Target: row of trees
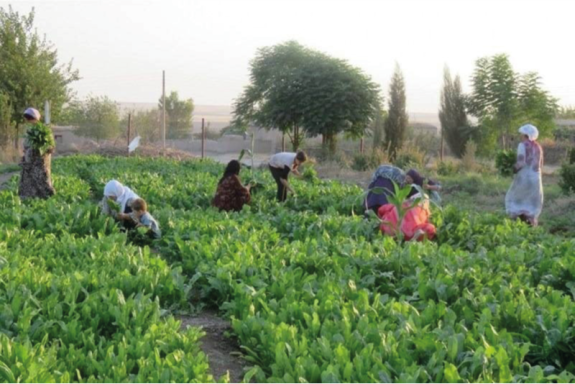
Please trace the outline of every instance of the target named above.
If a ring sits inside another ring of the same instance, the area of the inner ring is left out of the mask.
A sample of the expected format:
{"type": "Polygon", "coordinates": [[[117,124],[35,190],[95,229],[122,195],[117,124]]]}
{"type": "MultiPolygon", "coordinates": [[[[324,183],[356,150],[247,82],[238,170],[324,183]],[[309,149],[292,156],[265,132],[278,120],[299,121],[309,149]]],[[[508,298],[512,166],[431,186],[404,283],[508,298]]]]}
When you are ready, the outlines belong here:
{"type": "MultiPolygon", "coordinates": [[[[82,136],[93,138],[97,140],[112,139],[119,137],[125,132],[128,125],[128,115],[121,116],[118,104],[107,97],[100,97],[90,96],[83,100],[74,100],[65,107],[60,122],[77,127],[76,133],[82,136]]],[[[181,100],[177,92],[171,92],[166,98],[166,138],[171,139],[182,139],[190,137],[192,129],[192,121],[194,106],[193,99],[181,100]]],[[[144,142],[153,142],[161,139],[163,101],[160,97],[157,109],[132,112],[132,126],[144,142]]]]}
{"type": "MultiPolygon", "coordinates": [[[[326,149],[333,154],[336,148],[337,134],[344,133],[346,137],[357,138],[372,134],[375,147],[384,147],[392,160],[405,143],[408,126],[406,107],[405,81],[398,65],[390,82],[387,110],[383,109],[379,86],[360,70],[343,61],[305,47],[295,42],[290,42],[260,49],[251,64],[251,82],[234,104],[234,126],[245,129],[250,123],[268,129],[278,129],[290,137],[294,150],[299,147],[303,136],[314,137],[321,135],[326,149]]],[[[491,153],[499,144],[506,149],[519,126],[526,123],[536,124],[543,136],[549,135],[554,128],[554,119],[558,112],[557,100],[541,87],[541,77],[535,72],[520,74],[514,71],[506,54],[478,59],[471,81],[472,91],[469,95],[463,94],[460,77],[452,78],[449,69],[445,69],[439,116],[442,135],[453,153],[459,157],[463,156],[467,142],[473,140],[483,154],[491,153]]],[[[567,108],[563,114],[571,112],[567,108]]]]}
{"type": "MultiPolygon", "coordinates": [[[[28,15],[21,15],[9,6],[7,9],[0,7],[0,148],[8,145],[13,140],[16,146],[23,122],[22,111],[31,106],[41,109],[45,101],[50,101],[52,121],[77,126],[77,133],[100,140],[115,138],[123,133],[127,125],[127,116],[121,116],[118,104],[106,97],[90,96],[83,100],[76,99],[69,85],[80,79],[78,70],[73,69],[72,62],[61,64],[58,60],[57,49],[34,29],[34,9],[28,15]]],[[[181,100],[175,91],[166,96],[166,111],[167,139],[179,139],[188,137],[191,133],[194,105],[192,100],[181,100]]],[[[145,141],[159,140],[161,133],[161,120],[162,100],[160,99],[157,110],[133,113],[133,125],[145,141]]]]}
{"type": "Polygon", "coordinates": [[[499,144],[505,150],[510,144],[510,138],[517,136],[517,127],[527,123],[535,124],[543,137],[550,135],[555,127],[554,119],[559,111],[557,100],[541,87],[541,77],[535,72],[520,74],[514,71],[507,55],[501,54],[490,57],[477,59],[474,72],[471,80],[472,90],[469,95],[463,94],[459,75],[453,80],[447,67],[444,73],[444,83],[441,95],[441,104],[439,114],[443,135],[452,152],[459,157],[463,156],[468,140],[477,142],[480,152],[485,154],[493,151],[499,144]],[[477,124],[471,124],[470,117],[475,119],[477,124]]]}

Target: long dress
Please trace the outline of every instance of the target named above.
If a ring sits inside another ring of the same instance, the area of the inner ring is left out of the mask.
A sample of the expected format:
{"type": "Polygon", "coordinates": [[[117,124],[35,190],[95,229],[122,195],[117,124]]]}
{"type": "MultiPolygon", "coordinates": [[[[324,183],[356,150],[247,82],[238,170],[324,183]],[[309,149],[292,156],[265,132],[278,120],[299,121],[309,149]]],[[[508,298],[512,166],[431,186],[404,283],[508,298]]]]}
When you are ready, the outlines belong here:
{"type": "Polygon", "coordinates": [[[524,218],[533,225],[537,225],[537,219],[541,213],[544,199],[541,171],[543,163],[543,152],[541,147],[536,141],[525,141],[519,144],[518,148],[516,169],[518,169],[511,186],[506,195],[505,201],[507,214],[513,219],[520,218],[524,218]]]}
{"type": "Polygon", "coordinates": [[[55,194],[55,190],[52,185],[51,176],[51,151],[42,155],[38,150],[27,144],[24,145],[24,156],[20,164],[22,168],[19,191],[19,195],[21,199],[32,198],[41,198],[46,199],[55,194]]]}
{"type": "Polygon", "coordinates": [[[212,203],[213,206],[225,211],[241,211],[244,205],[250,202],[251,198],[249,190],[241,184],[239,177],[235,175],[232,175],[227,177],[218,185],[216,193],[212,203]]]}

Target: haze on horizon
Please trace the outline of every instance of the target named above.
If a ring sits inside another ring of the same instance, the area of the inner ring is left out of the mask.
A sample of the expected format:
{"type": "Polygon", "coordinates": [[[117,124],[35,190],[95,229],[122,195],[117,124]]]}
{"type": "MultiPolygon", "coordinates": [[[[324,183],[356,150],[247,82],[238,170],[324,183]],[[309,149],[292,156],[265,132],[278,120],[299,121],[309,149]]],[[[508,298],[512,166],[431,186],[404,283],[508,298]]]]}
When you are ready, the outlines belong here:
{"type": "Polygon", "coordinates": [[[72,59],[82,79],[72,85],[78,96],[105,95],[119,102],[155,103],[160,96],[162,70],[166,70],[166,91],[178,91],[181,97],[194,99],[195,105],[230,105],[249,82],[249,63],[259,48],[291,40],[348,61],[366,72],[380,85],[385,96],[396,61],[401,66],[406,80],[407,106],[410,112],[437,113],[445,64],[463,79],[464,91],[469,91],[469,81],[476,58],[506,52],[517,72],[537,71],[542,78],[544,87],[564,105],[575,105],[575,76],[573,72],[575,52],[569,45],[573,27],[572,16],[575,12],[575,1],[453,1],[449,0],[365,1],[283,0],[199,1],[79,1],[0,1],[1,7],[11,5],[17,12],[28,13],[33,6],[36,11],[35,27],[57,47],[62,64],[72,59]]]}

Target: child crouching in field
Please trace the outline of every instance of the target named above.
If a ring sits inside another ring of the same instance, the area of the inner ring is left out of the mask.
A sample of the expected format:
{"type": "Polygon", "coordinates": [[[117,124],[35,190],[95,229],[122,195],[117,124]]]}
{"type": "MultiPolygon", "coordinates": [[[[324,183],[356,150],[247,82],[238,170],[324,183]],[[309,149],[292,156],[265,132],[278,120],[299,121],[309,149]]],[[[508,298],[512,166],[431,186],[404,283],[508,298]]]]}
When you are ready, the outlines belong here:
{"type": "Polygon", "coordinates": [[[132,212],[128,214],[119,214],[118,217],[120,220],[131,221],[135,222],[136,228],[141,227],[145,227],[149,229],[148,234],[151,238],[158,239],[161,237],[161,232],[159,226],[157,222],[147,210],[147,204],[143,199],[139,198],[132,201],[132,212]]]}

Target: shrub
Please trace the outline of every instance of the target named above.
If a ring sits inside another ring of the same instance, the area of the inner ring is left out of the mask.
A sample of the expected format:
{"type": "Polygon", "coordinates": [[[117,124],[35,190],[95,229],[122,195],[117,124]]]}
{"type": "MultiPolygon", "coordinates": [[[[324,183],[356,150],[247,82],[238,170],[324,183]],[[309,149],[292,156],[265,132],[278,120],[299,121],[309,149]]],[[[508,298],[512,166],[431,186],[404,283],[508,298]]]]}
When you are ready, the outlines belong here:
{"type": "Polygon", "coordinates": [[[497,153],[495,159],[495,165],[497,169],[499,174],[505,177],[512,176],[513,174],[513,168],[516,163],[517,153],[513,150],[504,150],[497,153]]]}
{"type": "Polygon", "coordinates": [[[354,155],[351,165],[351,168],[358,171],[365,171],[377,168],[379,165],[384,164],[389,162],[389,159],[386,153],[380,149],[376,149],[369,153],[359,154],[354,155]]]}
{"type": "Polygon", "coordinates": [[[560,180],[559,184],[562,190],[566,194],[575,193],[575,164],[570,164],[566,163],[561,166],[559,174],[560,174],[560,180]]]}
{"type": "Polygon", "coordinates": [[[457,174],[460,172],[461,164],[459,161],[453,160],[445,160],[440,162],[439,161],[437,168],[437,174],[443,176],[449,176],[457,174]]]}
{"type": "Polygon", "coordinates": [[[469,140],[466,144],[464,153],[462,157],[462,165],[463,169],[467,172],[472,172],[476,170],[477,166],[476,160],[477,144],[473,140],[469,140]]]}
{"type": "Polygon", "coordinates": [[[424,153],[416,147],[412,146],[405,146],[400,150],[398,151],[396,159],[394,165],[398,167],[403,169],[416,168],[423,168],[426,162],[424,153]]]}

